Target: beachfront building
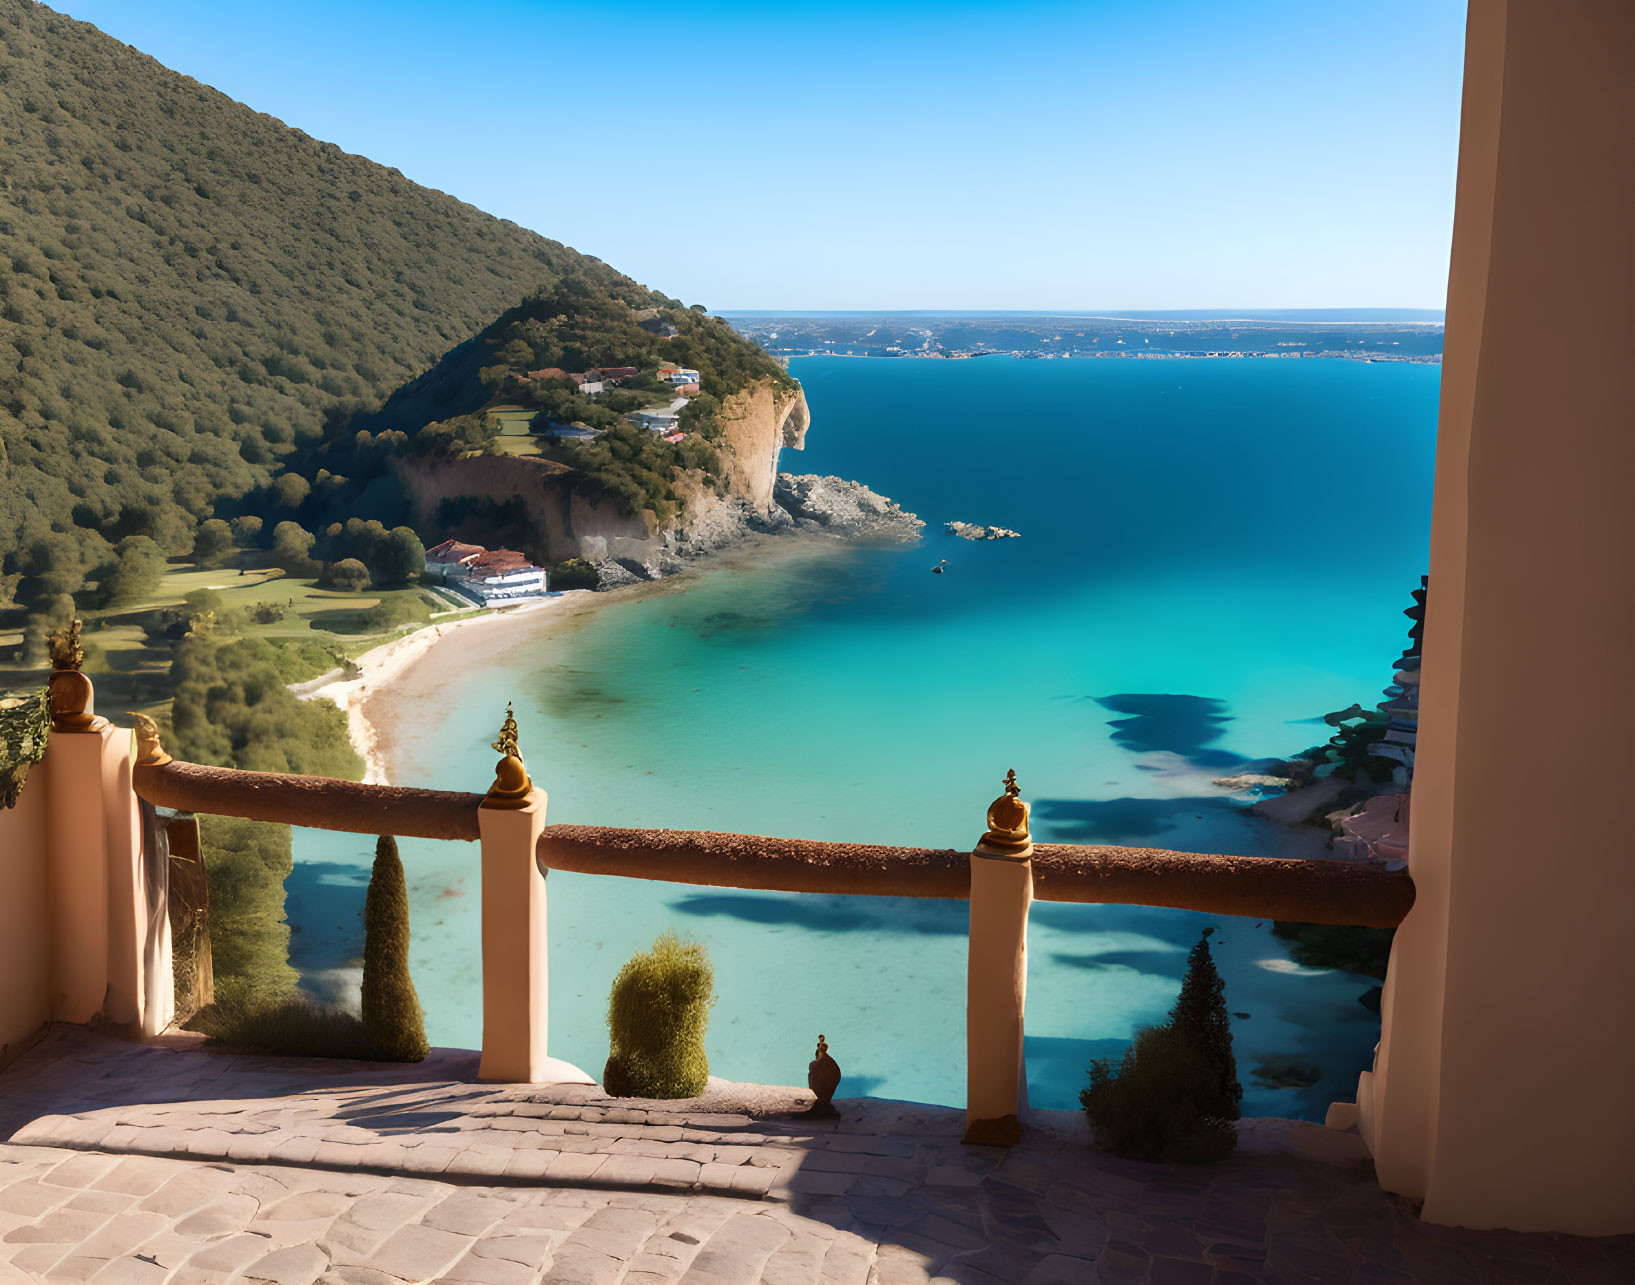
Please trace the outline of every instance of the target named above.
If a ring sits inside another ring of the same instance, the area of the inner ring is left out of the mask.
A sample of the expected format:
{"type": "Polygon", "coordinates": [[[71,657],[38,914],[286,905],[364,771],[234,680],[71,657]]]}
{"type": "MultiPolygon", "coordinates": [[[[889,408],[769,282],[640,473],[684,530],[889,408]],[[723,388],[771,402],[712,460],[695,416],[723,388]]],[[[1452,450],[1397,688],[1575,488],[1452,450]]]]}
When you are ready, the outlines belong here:
{"type": "Polygon", "coordinates": [[[489,550],[483,546],[448,540],[426,551],[426,576],[486,606],[542,596],[548,591],[548,579],[545,570],[530,563],[522,554],[506,549],[489,550]]]}
{"type": "Polygon", "coordinates": [[[577,391],[582,394],[587,395],[601,394],[604,390],[605,386],[602,380],[596,377],[594,372],[568,376],[577,381],[577,391]]]}
{"type": "Polygon", "coordinates": [[[485,606],[499,605],[544,596],[549,588],[546,570],[531,563],[522,554],[506,549],[486,550],[464,566],[463,574],[448,583],[451,587],[485,606]]]}
{"type": "Polygon", "coordinates": [[[451,540],[445,541],[426,550],[424,570],[425,577],[430,581],[445,582],[455,576],[463,576],[469,563],[487,551],[483,546],[451,540]]]}
{"type": "Polygon", "coordinates": [[[696,385],[700,379],[700,373],[696,370],[685,368],[677,368],[669,372],[668,376],[672,383],[677,385],[690,384],[696,385]]]}
{"type": "Polygon", "coordinates": [[[632,413],[628,418],[634,424],[665,435],[679,429],[679,414],[667,411],[641,411],[632,413]]]}
{"type": "Polygon", "coordinates": [[[635,377],[639,372],[637,367],[617,367],[601,368],[589,374],[601,380],[605,384],[617,384],[635,377]]]}

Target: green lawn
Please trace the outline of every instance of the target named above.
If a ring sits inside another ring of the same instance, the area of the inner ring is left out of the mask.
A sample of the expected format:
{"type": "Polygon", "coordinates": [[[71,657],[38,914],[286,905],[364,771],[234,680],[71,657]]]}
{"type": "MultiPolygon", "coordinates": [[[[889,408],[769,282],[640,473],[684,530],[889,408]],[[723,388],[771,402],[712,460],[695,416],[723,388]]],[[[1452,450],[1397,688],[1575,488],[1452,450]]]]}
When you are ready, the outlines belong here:
{"type": "MultiPolygon", "coordinates": [[[[432,586],[369,590],[355,594],[321,586],[315,580],[290,576],[275,568],[251,567],[240,574],[241,559],[236,558],[216,568],[174,562],[148,599],[107,612],[84,611],[87,666],[97,688],[99,712],[122,720],[135,710],[156,715],[168,705],[168,646],[150,643],[144,624],[152,624],[159,612],[181,609],[188,594],[205,589],[219,595],[224,613],[272,602],[287,608],[283,619],[267,623],[246,622],[236,633],[282,643],[315,644],[305,650],[317,674],[327,655],[356,656],[423,623],[415,623],[385,632],[368,632],[360,616],[380,602],[403,598],[417,600],[428,612],[472,614],[478,610],[446,591],[432,586]]],[[[25,687],[43,682],[47,672],[0,663],[0,687],[25,687]]],[[[0,632],[0,650],[17,646],[22,640],[21,629],[0,632]]]]}

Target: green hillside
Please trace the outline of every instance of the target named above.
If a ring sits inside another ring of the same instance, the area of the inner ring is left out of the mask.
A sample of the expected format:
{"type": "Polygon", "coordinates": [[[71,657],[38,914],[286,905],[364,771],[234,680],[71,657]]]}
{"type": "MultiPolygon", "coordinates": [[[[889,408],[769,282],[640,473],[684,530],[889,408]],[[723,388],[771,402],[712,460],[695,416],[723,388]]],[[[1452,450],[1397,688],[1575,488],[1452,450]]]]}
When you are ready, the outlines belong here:
{"type": "Polygon", "coordinates": [[[124,560],[181,554],[193,547],[198,522],[239,512],[239,499],[260,490],[357,410],[371,408],[512,307],[570,275],[604,296],[674,307],[601,263],[261,115],[82,24],[26,0],[0,0],[0,600],[36,606],[67,592],[93,602],[124,560]]]}
{"type": "MultiPolygon", "coordinates": [[[[455,457],[501,451],[497,430],[502,419],[527,428],[534,440],[525,450],[565,466],[572,487],[594,499],[609,498],[631,514],[648,508],[665,521],[681,507],[673,485],[680,472],[697,469],[710,482],[721,486],[719,446],[722,401],[764,380],[791,390],[797,386],[779,363],[721,319],[677,304],[632,307],[625,291],[610,290],[574,274],[530,297],[389,398],[378,412],[353,416],[346,433],[337,433],[316,451],[302,452],[294,467],[317,482],[293,516],[319,530],[328,522],[356,517],[400,524],[409,519],[402,492],[390,470],[390,459],[403,452],[455,457]],[[686,439],[672,444],[624,421],[627,412],[670,406],[676,388],[658,372],[667,365],[698,371],[700,385],[678,417],[686,439]],[[625,366],[640,372],[595,395],[583,395],[566,372],[625,366]],[[599,441],[551,443],[550,425],[579,424],[604,431],[599,441]]],[[[441,527],[421,533],[430,540],[457,532],[441,527]]]]}

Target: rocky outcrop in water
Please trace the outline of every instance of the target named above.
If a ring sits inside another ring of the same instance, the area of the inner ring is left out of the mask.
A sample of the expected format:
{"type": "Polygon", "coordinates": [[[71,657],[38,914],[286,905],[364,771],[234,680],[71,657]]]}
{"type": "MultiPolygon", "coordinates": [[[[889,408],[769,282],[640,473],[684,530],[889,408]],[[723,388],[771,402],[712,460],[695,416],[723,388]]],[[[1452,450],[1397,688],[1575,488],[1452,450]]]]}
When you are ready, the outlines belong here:
{"type": "Polygon", "coordinates": [[[945,523],[945,529],[950,533],[961,538],[974,541],[1020,538],[1020,532],[997,526],[985,526],[956,520],[945,523]]]}
{"type": "Polygon", "coordinates": [[[856,482],[833,476],[778,474],[773,495],[775,505],[786,513],[797,530],[820,532],[852,540],[879,542],[908,543],[917,540],[925,523],[893,501],[856,482]]]}

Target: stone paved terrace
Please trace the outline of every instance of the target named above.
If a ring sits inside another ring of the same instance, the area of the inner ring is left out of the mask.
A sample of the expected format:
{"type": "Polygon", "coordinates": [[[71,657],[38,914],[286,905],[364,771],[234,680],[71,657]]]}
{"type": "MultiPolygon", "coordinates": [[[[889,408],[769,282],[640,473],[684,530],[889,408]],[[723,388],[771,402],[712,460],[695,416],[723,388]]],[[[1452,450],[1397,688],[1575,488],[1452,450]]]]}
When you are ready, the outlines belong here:
{"type": "Polygon", "coordinates": [[[1432,1228],[1378,1189],[1355,1136],[1286,1121],[1244,1121],[1238,1153],[1204,1168],[1140,1165],[1092,1150],[1074,1114],[1041,1112],[1017,1149],[963,1148],[960,1112],[902,1104],[851,1100],[834,1123],[790,1118],[804,1094],[719,1083],[697,1103],[644,1103],[607,1099],[596,1089],[476,1085],[474,1054],[441,1050],[414,1067],[300,1061],[118,1042],[74,1027],[58,1029],[0,1074],[0,1237],[0,1278],[150,1283],[327,1281],[379,1285],[408,1280],[567,1285],[897,1285],[910,1282],[1195,1285],[1310,1282],[1583,1285],[1635,1281],[1635,1237],[1601,1240],[1432,1228]]]}

